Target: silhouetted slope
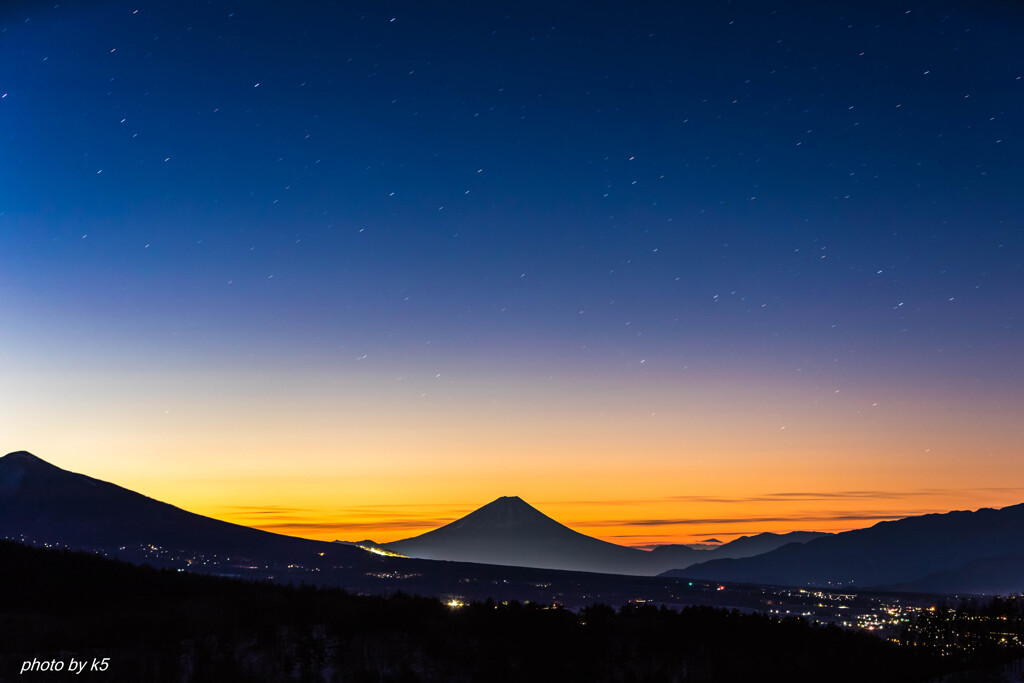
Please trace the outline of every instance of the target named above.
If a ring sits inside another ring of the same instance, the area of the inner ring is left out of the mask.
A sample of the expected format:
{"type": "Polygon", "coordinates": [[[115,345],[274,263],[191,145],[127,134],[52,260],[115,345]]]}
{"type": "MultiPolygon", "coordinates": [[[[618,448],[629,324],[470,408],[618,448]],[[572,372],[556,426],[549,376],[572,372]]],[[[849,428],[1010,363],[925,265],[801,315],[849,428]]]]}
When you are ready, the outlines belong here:
{"type": "Polygon", "coordinates": [[[25,451],[18,451],[0,458],[0,536],[91,550],[104,549],[115,552],[120,548],[151,544],[159,547],[233,558],[258,557],[263,558],[286,557],[294,561],[329,553],[334,560],[362,561],[367,553],[355,548],[274,534],[201,516],[106,482],[63,470],[25,451]]]}
{"type": "Polygon", "coordinates": [[[883,587],[887,590],[914,592],[963,593],[1010,595],[1024,593],[1024,553],[1014,553],[974,560],[954,569],[936,572],[910,582],[883,587]]]}
{"type": "Polygon", "coordinates": [[[385,544],[388,549],[412,557],[515,566],[563,569],[632,575],[649,574],[649,552],[613,544],[581,534],[553,520],[517,497],[501,497],[456,521],[416,537],[385,544]]]}
{"type": "Polygon", "coordinates": [[[659,573],[668,568],[683,568],[706,560],[716,556],[712,554],[714,549],[696,549],[684,544],[666,544],[653,547],[649,552],[651,558],[652,569],[656,569],[655,573],[659,573]]]}
{"type": "MultiPolygon", "coordinates": [[[[958,511],[942,514],[933,514],[879,523],[869,528],[850,531],[800,544],[789,544],[769,553],[750,558],[713,560],[670,572],[665,575],[754,583],[878,586],[910,583],[934,573],[960,569],[970,562],[1024,551],[1024,504],[996,510],[958,511]]],[[[975,584],[970,577],[962,573],[956,583],[962,591],[975,584]]],[[[1024,583],[1024,564],[1017,575],[1024,583]]]]}

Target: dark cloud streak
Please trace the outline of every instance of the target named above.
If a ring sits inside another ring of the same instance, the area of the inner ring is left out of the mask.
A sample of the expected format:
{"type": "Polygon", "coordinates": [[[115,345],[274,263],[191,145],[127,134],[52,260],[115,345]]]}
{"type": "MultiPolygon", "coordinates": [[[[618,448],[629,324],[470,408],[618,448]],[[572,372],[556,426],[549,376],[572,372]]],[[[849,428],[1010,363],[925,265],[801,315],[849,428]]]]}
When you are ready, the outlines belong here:
{"type": "MultiPolygon", "coordinates": [[[[758,516],[747,516],[704,518],[672,518],[592,521],[577,523],[581,527],[681,526],[706,524],[767,523],[828,522],[863,521],[876,521],[897,519],[910,516],[940,512],[944,510],[918,510],[916,511],[903,511],[850,513],[846,512],[794,515],[758,516]]],[[[736,532],[721,532],[730,534],[736,532]]]]}

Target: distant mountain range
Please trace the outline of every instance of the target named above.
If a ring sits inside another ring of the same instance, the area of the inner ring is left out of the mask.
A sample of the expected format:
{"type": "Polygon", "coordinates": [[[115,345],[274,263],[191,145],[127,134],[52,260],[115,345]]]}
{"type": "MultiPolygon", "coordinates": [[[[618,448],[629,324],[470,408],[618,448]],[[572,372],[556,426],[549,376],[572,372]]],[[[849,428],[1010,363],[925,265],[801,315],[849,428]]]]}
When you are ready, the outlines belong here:
{"type": "Polygon", "coordinates": [[[880,587],[914,591],[1004,593],[1024,590],[1024,503],[1004,508],[932,514],[882,522],[870,527],[812,540],[804,544],[791,544],[757,556],[741,559],[718,559],[667,572],[663,576],[763,584],[880,587]]]}
{"type": "Polygon", "coordinates": [[[714,558],[744,558],[768,552],[790,543],[804,543],[816,538],[831,535],[823,532],[796,531],[783,534],[767,532],[751,536],[741,536],[727,543],[715,546],[706,545],[702,548],[696,548],[692,545],[662,545],[653,547],[650,552],[659,558],[655,565],[673,563],[672,568],[678,569],[714,558]]]}
{"type": "MultiPolygon", "coordinates": [[[[833,535],[800,532],[742,537],[712,550],[698,550],[685,546],[661,546],[649,551],[620,546],[581,534],[550,518],[517,497],[503,497],[440,529],[380,547],[419,560],[387,557],[345,544],[322,542],[274,534],[197,515],[115,485],[60,469],[22,450],[0,458],[0,538],[89,550],[136,561],[203,570],[231,573],[233,565],[255,577],[272,575],[355,587],[401,586],[437,593],[468,578],[491,586],[500,577],[516,577],[522,586],[547,585],[552,581],[595,582],[584,574],[540,577],[535,568],[757,584],[837,586],[927,592],[1009,593],[1024,590],[1024,505],[912,517],[833,535]],[[443,565],[422,560],[450,560],[463,564],[443,565]]],[[[628,579],[609,576],[603,586],[626,586],[628,579]]]]}
{"type": "Polygon", "coordinates": [[[671,568],[682,568],[709,558],[745,557],[795,542],[800,543],[824,535],[816,532],[796,532],[781,535],[769,533],[740,538],[709,550],[695,549],[685,545],[663,545],[648,551],[626,547],[600,540],[577,532],[547,516],[518,497],[511,496],[500,498],[447,525],[418,536],[381,545],[391,551],[418,558],[643,576],[653,576],[671,568]]]}

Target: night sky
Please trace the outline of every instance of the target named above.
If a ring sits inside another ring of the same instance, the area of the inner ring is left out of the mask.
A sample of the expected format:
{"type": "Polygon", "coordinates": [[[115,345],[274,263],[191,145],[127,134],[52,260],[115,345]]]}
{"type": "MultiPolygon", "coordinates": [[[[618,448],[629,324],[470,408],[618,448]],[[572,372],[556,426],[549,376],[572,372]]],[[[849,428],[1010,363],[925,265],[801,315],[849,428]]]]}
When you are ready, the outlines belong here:
{"type": "Polygon", "coordinates": [[[584,533],[635,545],[798,529],[839,530],[915,513],[1024,502],[1024,56],[1024,8],[1017,2],[571,2],[80,2],[4,2],[0,15],[0,429],[5,445],[204,514],[310,537],[391,540],[420,533],[502,495],[517,495],[584,533]]]}

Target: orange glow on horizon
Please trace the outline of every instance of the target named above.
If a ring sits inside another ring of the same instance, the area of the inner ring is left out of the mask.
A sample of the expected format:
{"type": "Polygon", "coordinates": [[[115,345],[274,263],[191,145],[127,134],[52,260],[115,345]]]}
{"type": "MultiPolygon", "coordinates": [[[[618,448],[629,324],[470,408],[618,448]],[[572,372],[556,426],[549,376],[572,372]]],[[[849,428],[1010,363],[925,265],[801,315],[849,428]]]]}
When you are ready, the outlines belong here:
{"type": "MultiPolygon", "coordinates": [[[[880,521],[953,510],[1008,506],[1024,500],[1024,487],[1015,488],[962,490],[811,492],[729,498],[725,496],[694,497],[693,501],[668,500],[598,501],[529,501],[537,509],[578,532],[621,545],[640,547],[674,543],[698,543],[714,539],[723,542],[764,532],[818,531],[835,533],[870,526],[880,521]],[[827,500],[826,509],[819,505],[827,500]]],[[[384,543],[422,534],[456,520],[491,501],[487,500],[463,505],[419,505],[371,506],[343,511],[260,510],[212,508],[203,514],[268,531],[321,540],[372,541],[384,543]]]]}
{"type": "Polygon", "coordinates": [[[768,377],[761,385],[706,379],[495,377],[465,379],[427,391],[419,380],[383,381],[378,372],[345,376],[340,387],[321,376],[274,374],[243,379],[232,375],[89,375],[65,377],[25,376],[0,406],[10,425],[7,450],[26,449],[65,469],[106,480],[194,512],[279,533],[326,540],[386,542],[414,536],[454,520],[502,495],[517,495],[556,520],[583,533],[626,545],[697,542],[712,537],[723,540],[766,531],[841,531],[914,514],[1010,505],[1024,501],[1024,489],[1005,486],[1024,480],[1024,465],[1019,457],[1022,430],[1012,398],[958,400],[854,386],[842,393],[768,377]],[[65,388],[89,385],[91,402],[72,400],[65,388]]]}

